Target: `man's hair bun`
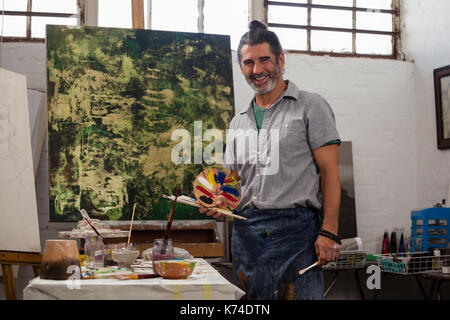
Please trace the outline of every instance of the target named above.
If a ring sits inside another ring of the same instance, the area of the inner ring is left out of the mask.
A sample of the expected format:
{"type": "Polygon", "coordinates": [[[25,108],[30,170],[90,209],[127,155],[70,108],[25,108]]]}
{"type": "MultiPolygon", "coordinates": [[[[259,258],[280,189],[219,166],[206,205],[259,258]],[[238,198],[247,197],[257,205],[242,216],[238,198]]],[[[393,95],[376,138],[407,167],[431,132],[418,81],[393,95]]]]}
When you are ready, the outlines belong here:
{"type": "Polygon", "coordinates": [[[255,45],[260,44],[266,42],[268,43],[272,52],[275,56],[277,61],[283,50],[276,34],[272,31],[268,30],[268,26],[263,22],[256,20],[254,20],[249,23],[249,30],[241,38],[237,49],[237,53],[238,61],[240,62],[242,57],[241,54],[241,50],[244,45],[255,45]]]}
{"type": "Polygon", "coordinates": [[[249,25],[249,29],[250,31],[254,31],[258,29],[267,30],[267,26],[261,22],[257,20],[252,20],[249,25]]]}

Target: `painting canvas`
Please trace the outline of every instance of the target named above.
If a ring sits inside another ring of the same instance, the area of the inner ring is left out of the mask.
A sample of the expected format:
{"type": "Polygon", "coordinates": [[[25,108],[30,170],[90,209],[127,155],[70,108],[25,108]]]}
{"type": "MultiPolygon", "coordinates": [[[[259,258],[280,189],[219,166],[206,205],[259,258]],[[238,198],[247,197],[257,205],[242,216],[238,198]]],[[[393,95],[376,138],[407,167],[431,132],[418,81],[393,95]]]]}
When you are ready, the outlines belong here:
{"type": "Polygon", "coordinates": [[[443,138],[446,139],[450,139],[450,76],[446,76],[448,77],[443,77],[440,79],[441,83],[441,90],[442,110],[443,132],[443,138]]]}
{"type": "MultiPolygon", "coordinates": [[[[226,130],[234,113],[234,101],[230,43],[229,36],[194,33],[91,27],[72,28],[63,26],[48,25],[46,30],[48,98],[49,186],[50,221],[78,221],[81,217],[78,210],[84,207],[92,218],[107,220],[130,220],[134,203],[136,203],[135,220],[156,220],[167,219],[172,205],[171,201],[161,198],[163,194],[172,195],[178,187],[181,194],[193,197],[193,183],[197,174],[207,167],[220,167],[226,130]]],[[[176,219],[204,219],[195,207],[177,205],[176,219]]]]}
{"type": "Polygon", "coordinates": [[[339,150],[339,168],[341,188],[341,199],[339,213],[338,235],[343,239],[357,237],[357,227],[356,216],[355,195],[354,180],[353,165],[352,141],[342,141],[339,150]]]}
{"type": "Polygon", "coordinates": [[[437,141],[437,145],[438,149],[443,149],[450,148],[450,64],[433,70],[434,82],[435,97],[436,119],[437,141]]]}
{"type": "Polygon", "coordinates": [[[24,75],[0,68],[0,173],[0,250],[30,252],[41,252],[38,217],[34,179],[28,108],[26,79],[24,75]]]}

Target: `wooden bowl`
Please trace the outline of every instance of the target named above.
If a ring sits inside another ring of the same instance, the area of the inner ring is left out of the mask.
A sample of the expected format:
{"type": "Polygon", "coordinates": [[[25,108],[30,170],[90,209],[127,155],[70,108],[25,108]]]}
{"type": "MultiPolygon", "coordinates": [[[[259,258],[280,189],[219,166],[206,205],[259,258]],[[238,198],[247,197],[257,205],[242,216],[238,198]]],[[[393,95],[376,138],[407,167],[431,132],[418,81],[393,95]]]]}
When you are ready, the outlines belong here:
{"type": "Polygon", "coordinates": [[[166,279],[186,279],[190,275],[191,275],[195,267],[196,262],[191,260],[156,260],[154,262],[155,268],[154,272],[166,279]]]}
{"type": "Polygon", "coordinates": [[[80,260],[77,242],[74,240],[47,240],[45,246],[41,264],[40,279],[63,280],[67,280],[74,272],[73,268],[80,268],[80,260]]]}

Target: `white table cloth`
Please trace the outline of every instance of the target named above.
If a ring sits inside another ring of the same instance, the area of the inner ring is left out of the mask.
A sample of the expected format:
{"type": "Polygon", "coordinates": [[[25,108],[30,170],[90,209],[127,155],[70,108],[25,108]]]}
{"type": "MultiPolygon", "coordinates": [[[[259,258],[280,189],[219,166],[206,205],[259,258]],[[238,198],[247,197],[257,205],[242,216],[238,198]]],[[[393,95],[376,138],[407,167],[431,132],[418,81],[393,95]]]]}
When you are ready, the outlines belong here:
{"type": "Polygon", "coordinates": [[[130,280],[106,279],[66,280],[51,280],[36,278],[32,279],[24,290],[23,295],[23,300],[45,300],[50,299],[73,300],[88,300],[92,299],[119,300],[233,300],[238,299],[244,295],[244,291],[228,281],[216,270],[203,259],[197,258],[194,272],[186,279],[164,279],[160,277],[148,279],[130,280]]]}

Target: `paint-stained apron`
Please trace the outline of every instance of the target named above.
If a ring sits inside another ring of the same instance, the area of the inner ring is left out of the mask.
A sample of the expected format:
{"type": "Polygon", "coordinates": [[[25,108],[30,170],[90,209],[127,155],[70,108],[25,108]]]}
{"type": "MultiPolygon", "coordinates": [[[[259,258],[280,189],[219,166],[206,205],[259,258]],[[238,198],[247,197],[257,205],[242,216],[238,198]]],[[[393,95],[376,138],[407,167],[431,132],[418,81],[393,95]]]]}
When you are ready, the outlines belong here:
{"type": "Polygon", "coordinates": [[[301,276],[297,272],[317,261],[317,257],[314,244],[319,230],[317,213],[305,208],[300,208],[270,210],[246,209],[238,213],[249,220],[234,219],[232,235],[232,254],[234,275],[236,280],[246,292],[248,299],[263,299],[270,300],[277,299],[318,300],[323,299],[323,273],[321,267],[314,267],[301,276]]]}

